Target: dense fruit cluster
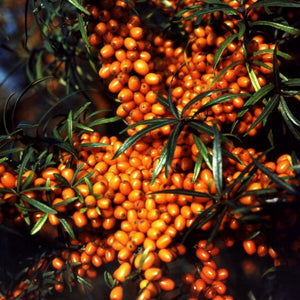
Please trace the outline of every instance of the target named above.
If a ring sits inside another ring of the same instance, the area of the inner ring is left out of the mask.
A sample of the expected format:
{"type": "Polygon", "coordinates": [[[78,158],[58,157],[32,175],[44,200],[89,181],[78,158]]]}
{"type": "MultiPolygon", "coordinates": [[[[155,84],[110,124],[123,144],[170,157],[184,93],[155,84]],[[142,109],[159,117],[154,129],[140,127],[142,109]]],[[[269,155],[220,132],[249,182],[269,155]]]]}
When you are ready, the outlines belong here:
{"type": "MultiPolygon", "coordinates": [[[[207,159],[199,163],[200,151],[198,137],[206,147],[207,155],[214,155],[217,150],[212,144],[216,138],[204,132],[200,133],[184,125],[178,136],[168,174],[161,172],[153,178],[165,146],[172,135],[173,125],[167,123],[147,133],[121,153],[117,153],[124,143],[115,136],[104,136],[97,132],[78,134],[73,132],[73,145],[77,158],[66,151],[60,153],[60,162],[41,171],[27,170],[22,174],[5,163],[0,165],[0,186],[1,190],[0,223],[18,225],[31,224],[33,233],[63,236],[65,249],[59,248],[28,271],[28,281],[22,281],[15,290],[9,290],[3,299],[31,299],[40,295],[42,289],[31,289],[32,285],[40,286],[36,272],[54,271],[54,282],[44,283],[43,290],[62,292],[66,284],[74,285],[85,278],[92,279],[98,276],[102,266],[114,261],[118,266],[107,277],[111,288],[110,300],[122,300],[125,292],[124,283],[130,281],[134,282],[134,292],[138,300],[161,298],[178,289],[188,300],[201,299],[228,300],[232,299],[226,285],[228,270],[218,267],[215,258],[221,250],[209,239],[209,233],[218,234],[221,243],[227,247],[240,242],[247,254],[263,257],[269,255],[277,266],[285,263],[280,256],[280,248],[274,250],[268,239],[268,225],[291,229],[297,221],[298,213],[286,208],[276,222],[264,210],[263,204],[281,197],[287,202],[296,201],[293,193],[282,188],[283,184],[298,185],[290,154],[281,155],[275,162],[267,160],[266,156],[252,148],[236,147],[227,140],[222,141],[223,153],[220,174],[224,180],[223,191],[207,159]],[[168,267],[185,256],[188,250],[185,244],[189,234],[197,228],[201,235],[193,240],[197,267],[182,276],[181,281],[173,277],[168,267]],[[247,222],[245,217],[258,212],[263,222],[247,222]],[[195,179],[195,167],[201,168],[195,179]],[[281,220],[288,215],[290,222],[281,220]]],[[[184,46],[144,26],[139,16],[134,13],[132,1],[108,1],[85,5],[91,15],[89,43],[99,51],[98,57],[101,64],[99,76],[119,103],[116,113],[130,126],[126,132],[130,138],[148,127],[142,121],[174,118],[174,112],[168,110],[162,99],[170,98],[182,121],[193,120],[221,132],[230,126],[238,138],[246,132],[253,137],[262,126],[262,122],[255,123],[262,112],[263,100],[246,107],[247,101],[256,90],[267,85],[273,77],[273,53],[276,44],[266,42],[264,35],[256,35],[250,38],[245,53],[243,37],[233,40],[220,52],[223,43],[229,36],[237,33],[238,21],[232,17],[218,13],[205,15],[201,26],[189,18],[190,12],[184,13],[184,8],[194,5],[196,1],[168,1],[170,6],[163,10],[167,16],[172,17],[173,7],[183,14],[183,30],[188,37],[184,46]],[[218,32],[211,24],[212,19],[222,24],[218,32]],[[256,83],[250,79],[249,68],[253,71],[256,83]]],[[[290,264],[297,253],[297,242],[290,247],[290,264]]],[[[263,10],[259,7],[250,13],[254,21],[263,10]]],[[[234,8],[239,8],[239,1],[224,1],[234,8]]],[[[151,1],[152,5],[162,5],[161,1],[151,1]]],[[[257,2],[250,0],[245,6],[257,2]]]]}

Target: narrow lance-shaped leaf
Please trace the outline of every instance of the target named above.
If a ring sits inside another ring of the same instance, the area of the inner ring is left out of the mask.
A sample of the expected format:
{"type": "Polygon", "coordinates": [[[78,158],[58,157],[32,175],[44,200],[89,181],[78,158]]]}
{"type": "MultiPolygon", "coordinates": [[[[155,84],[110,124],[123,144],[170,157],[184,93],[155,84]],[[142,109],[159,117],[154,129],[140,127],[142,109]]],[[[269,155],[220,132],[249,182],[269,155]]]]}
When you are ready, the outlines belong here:
{"type": "Polygon", "coordinates": [[[183,126],[182,122],[178,122],[175,127],[171,134],[168,141],[165,146],[161,154],[157,165],[155,169],[154,170],[153,175],[151,181],[152,185],[158,174],[159,174],[163,167],[165,167],[165,173],[166,177],[168,177],[169,171],[174,154],[177,142],[178,137],[183,126]]]}
{"type": "Polygon", "coordinates": [[[298,130],[290,119],[286,112],[282,107],[281,103],[280,102],[279,106],[281,114],[286,124],[293,135],[299,142],[300,140],[300,134],[299,130],[298,130]]]}
{"type": "Polygon", "coordinates": [[[22,177],[25,171],[26,166],[29,161],[32,157],[32,155],[34,151],[32,147],[30,147],[29,146],[27,154],[24,150],[22,157],[22,161],[20,165],[19,172],[17,180],[17,191],[19,192],[21,187],[22,179],[22,177]]]}
{"type": "Polygon", "coordinates": [[[203,92],[199,94],[189,101],[184,107],[181,113],[181,117],[185,112],[185,111],[191,107],[194,104],[205,97],[206,97],[218,92],[228,91],[228,89],[216,89],[214,90],[203,92]]]}
{"type": "Polygon", "coordinates": [[[275,46],[273,54],[273,83],[274,81],[275,89],[276,93],[280,94],[281,92],[281,87],[280,74],[278,62],[277,49],[278,43],[276,43],[275,46]]]}
{"type": "MultiPolygon", "coordinates": [[[[240,183],[246,180],[247,180],[247,178],[251,176],[247,175],[252,168],[253,168],[254,164],[253,162],[249,164],[241,171],[241,172],[235,180],[230,184],[226,186],[223,192],[223,194],[229,195],[232,190],[240,183]]],[[[265,155],[265,153],[263,153],[259,158],[263,155],[265,155]]]]}
{"type": "Polygon", "coordinates": [[[101,118],[93,121],[88,124],[89,127],[99,126],[100,125],[107,124],[119,121],[120,119],[121,121],[121,118],[117,116],[115,116],[113,117],[105,118],[101,118]]]}
{"type": "Polygon", "coordinates": [[[102,143],[84,143],[79,145],[81,146],[79,147],[84,148],[95,148],[104,147],[108,146],[108,144],[102,143]]]}
{"type": "Polygon", "coordinates": [[[254,71],[249,62],[246,62],[245,64],[250,80],[252,85],[253,85],[255,92],[259,91],[261,88],[260,84],[256,75],[254,71]]]}
{"type": "Polygon", "coordinates": [[[212,127],[211,127],[205,123],[194,120],[192,120],[188,122],[188,125],[192,128],[203,133],[207,134],[211,136],[213,136],[214,133],[212,127]]]}
{"type": "Polygon", "coordinates": [[[206,223],[212,218],[213,218],[216,212],[213,211],[216,207],[220,205],[220,202],[217,202],[212,205],[207,209],[206,209],[198,215],[187,231],[184,235],[182,239],[182,243],[184,243],[187,238],[197,227],[202,226],[206,223]]]}
{"type": "Polygon", "coordinates": [[[246,93],[242,93],[240,94],[228,94],[222,95],[219,97],[215,98],[208,102],[199,109],[196,114],[203,111],[207,111],[206,110],[214,105],[223,103],[235,98],[240,97],[248,97],[251,95],[246,93]]]}
{"type": "Polygon", "coordinates": [[[44,214],[35,224],[31,230],[30,234],[33,235],[40,231],[43,226],[47,220],[48,216],[48,214],[44,214]]]}
{"type": "Polygon", "coordinates": [[[43,78],[35,80],[25,87],[21,92],[15,101],[13,105],[12,111],[11,114],[11,122],[13,128],[14,123],[13,125],[16,110],[19,102],[30,89],[44,81],[48,79],[54,77],[52,76],[48,76],[43,78]]]}
{"type": "Polygon", "coordinates": [[[207,88],[208,90],[223,76],[228,70],[233,68],[237,65],[243,61],[244,60],[238,60],[236,61],[235,61],[221,70],[218,74],[209,85],[207,88]]]}
{"type": "Polygon", "coordinates": [[[207,240],[206,246],[207,248],[209,244],[212,243],[216,236],[219,231],[219,230],[224,218],[226,215],[228,208],[228,207],[229,206],[225,205],[222,210],[220,214],[217,219],[217,221],[213,228],[213,229],[210,234],[207,240]]]}
{"type": "Polygon", "coordinates": [[[203,158],[208,167],[208,168],[212,170],[211,157],[211,156],[206,146],[200,137],[194,134],[193,133],[193,138],[199,152],[203,158]]]}
{"type": "Polygon", "coordinates": [[[88,15],[90,15],[90,12],[83,7],[79,2],[78,0],[67,0],[70,4],[74,5],[77,9],[88,15]]]}
{"type": "Polygon", "coordinates": [[[298,87],[299,89],[300,83],[300,78],[291,78],[286,81],[284,81],[284,85],[288,87],[298,87]]]}
{"type": "Polygon", "coordinates": [[[280,96],[280,106],[279,104],[280,111],[284,111],[287,116],[292,123],[296,126],[300,127],[300,120],[295,117],[289,108],[283,96],[280,96]]]}
{"type": "Polygon", "coordinates": [[[275,22],[262,20],[258,20],[258,21],[253,22],[252,21],[251,26],[270,26],[277,29],[281,30],[293,35],[298,35],[300,34],[300,30],[294,27],[290,26],[275,22]]]}
{"type": "Polygon", "coordinates": [[[193,172],[193,175],[192,182],[195,183],[200,173],[202,165],[203,159],[203,157],[201,153],[199,153],[196,161],[195,164],[193,172]]]}
{"type": "Polygon", "coordinates": [[[67,220],[63,218],[59,218],[60,222],[64,228],[71,238],[75,240],[76,238],[73,230],[70,225],[67,221],[67,220]]]}
{"type": "MultiPolygon", "coordinates": [[[[254,54],[251,55],[255,56],[263,54],[272,54],[274,53],[274,49],[267,49],[263,50],[259,50],[252,53],[254,54]]],[[[284,58],[286,60],[291,60],[294,58],[291,55],[285,52],[278,50],[277,51],[277,56],[284,58]]]]}
{"type": "Polygon", "coordinates": [[[221,195],[223,190],[223,170],[222,155],[221,140],[221,136],[216,124],[215,123],[213,128],[214,130],[213,151],[212,162],[212,166],[213,176],[218,194],[221,195]]]}
{"type": "Polygon", "coordinates": [[[222,54],[227,47],[234,39],[238,37],[239,33],[236,33],[231,35],[223,41],[223,42],[217,50],[214,56],[214,58],[213,69],[215,70],[218,63],[222,55],[222,54]]]}
{"type": "Polygon", "coordinates": [[[279,96],[277,93],[274,97],[270,98],[267,104],[263,109],[261,113],[250,126],[245,134],[246,135],[261,122],[266,122],[269,116],[278,105],[279,101],[279,96]]]}
{"type": "Polygon", "coordinates": [[[167,189],[165,190],[152,192],[148,194],[171,194],[184,195],[201,198],[207,198],[215,200],[219,198],[218,197],[212,194],[201,192],[196,191],[192,190],[180,189],[167,189]]]}
{"type": "Polygon", "coordinates": [[[178,123],[178,120],[174,119],[169,119],[161,118],[163,119],[148,120],[142,121],[135,124],[126,128],[126,130],[130,128],[133,128],[139,125],[147,125],[149,126],[139,131],[125,140],[124,142],[114,155],[113,159],[117,158],[119,155],[125,151],[137,141],[148,133],[156,129],[164,126],[165,125],[178,123]]]}
{"type": "Polygon", "coordinates": [[[248,9],[249,10],[259,7],[283,7],[294,8],[298,8],[300,7],[300,3],[296,1],[288,0],[290,1],[274,0],[261,0],[251,5],[248,9]]]}
{"type": "Polygon", "coordinates": [[[73,97],[77,94],[83,91],[81,90],[77,90],[73,92],[60,99],[52,105],[51,106],[42,116],[39,120],[38,124],[40,125],[48,118],[50,113],[55,109],[62,103],[68,99],[72,98],[73,97]]]}
{"type": "MultiPolygon", "coordinates": [[[[232,8],[227,5],[223,4],[218,4],[217,6],[213,7],[204,7],[200,10],[201,9],[198,9],[187,17],[184,17],[180,20],[187,20],[197,17],[216,12],[221,11],[228,15],[233,15],[238,16],[238,12],[232,8]]],[[[181,12],[180,13],[176,15],[179,16],[180,16],[181,12]]],[[[195,8],[197,8],[196,6],[195,8]]]]}
{"type": "Polygon", "coordinates": [[[66,126],[67,125],[68,138],[71,145],[72,143],[73,145],[73,138],[72,140],[73,130],[73,116],[72,111],[71,109],[68,115],[66,126]]]}
{"type": "Polygon", "coordinates": [[[104,278],[104,281],[108,287],[112,289],[115,285],[116,283],[116,279],[114,279],[112,275],[107,271],[105,270],[103,274],[104,278]]]}
{"type": "Polygon", "coordinates": [[[272,83],[270,83],[264,86],[252,95],[244,104],[244,109],[238,113],[238,118],[242,117],[248,110],[247,109],[251,106],[252,106],[260,100],[264,98],[268,93],[274,89],[274,84],[272,83]]]}
{"type": "Polygon", "coordinates": [[[36,208],[40,211],[45,213],[46,214],[52,213],[53,214],[57,214],[57,211],[43,203],[27,196],[25,195],[21,195],[21,197],[24,201],[28,203],[32,206],[36,208]]]}
{"type": "Polygon", "coordinates": [[[299,196],[300,196],[300,192],[299,187],[297,187],[292,184],[286,182],[275,174],[275,173],[272,172],[251,155],[252,160],[255,165],[261,172],[265,174],[276,184],[280,187],[285,190],[289,193],[299,196]]]}
{"type": "Polygon", "coordinates": [[[178,119],[179,117],[179,113],[173,101],[172,96],[172,84],[175,77],[179,72],[181,69],[185,64],[183,63],[176,71],[173,75],[170,82],[168,90],[168,99],[167,97],[169,109],[174,117],[174,118],[178,119]]]}

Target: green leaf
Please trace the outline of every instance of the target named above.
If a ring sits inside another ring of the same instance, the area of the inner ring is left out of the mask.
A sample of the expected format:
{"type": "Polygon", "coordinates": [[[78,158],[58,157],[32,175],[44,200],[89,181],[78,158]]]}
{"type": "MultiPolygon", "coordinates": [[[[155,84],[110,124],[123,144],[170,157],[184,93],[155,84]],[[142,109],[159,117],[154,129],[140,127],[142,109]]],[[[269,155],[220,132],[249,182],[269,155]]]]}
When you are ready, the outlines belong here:
{"type": "Polygon", "coordinates": [[[71,180],[71,186],[73,186],[75,182],[76,178],[81,170],[85,164],[85,163],[82,162],[76,169],[74,172],[73,176],[71,180]]]}
{"type": "Polygon", "coordinates": [[[258,79],[253,69],[249,63],[250,62],[246,62],[246,67],[249,77],[251,81],[252,86],[253,85],[255,92],[259,91],[261,88],[260,84],[259,83],[258,79]]]}
{"type": "Polygon", "coordinates": [[[212,166],[213,176],[218,194],[221,195],[223,191],[223,183],[224,185],[223,178],[223,169],[222,156],[221,139],[221,135],[215,123],[213,128],[214,130],[213,151],[212,162],[212,166]]]}
{"type": "Polygon", "coordinates": [[[79,10],[88,15],[90,15],[90,12],[83,7],[77,0],[67,0],[68,2],[74,6],[79,10]]]}
{"type": "Polygon", "coordinates": [[[141,257],[139,266],[138,271],[140,272],[144,263],[144,262],[150,251],[150,248],[148,248],[144,250],[141,257]]]}
{"type": "Polygon", "coordinates": [[[73,230],[69,224],[66,219],[62,218],[59,218],[60,222],[66,231],[73,240],[76,240],[76,238],[73,230]]]}
{"type": "Polygon", "coordinates": [[[276,184],[280,187],[288,192],[288,193],[300,196],[300,192],[299,187],[293,185],[286,182],[281,178],[276,175],[276,174],[272,172],[251,155],[252,160],[255,165],[262,173],[266,175],[276,184]]]}
{"type": "Polygon", "coordinates": [[[236,33],[231,35],[227,38],[226,38],[217,50],[214,56],[214,60],[213,69],[215,70],[218,63],[222,55],[222,54],[227,47],[232,41],[238,37],[239,33],[236,33]]]}
{"type": "Polygon", "coordinates": [[[79,284],[80,283],[82,285],[87,287],[91,289],[93,288],[93,285],[85,279],[82,277],[78,275],[76,275],[76,278],[79,284]]]}
{"type": "MultiPolygon", "coordinates": [[[[84,23],[84,21],[82,16],[79,12],[77,15],[78,21],[78,26],[87,51],[90,56],[91,54],[91,50],[90,45],[87,34],[87,29],[84,23]]],[[[93,63],[92,67],[96,66],[93,63]]],[[[96,68],[93,70],[96,71],[96,68]]]]}
{"type": "Polygon", "coordinates": [[[204,247],[208,247],[208,245],[212,243],[216,236],[219,231],[219,230],[224,218],[226,215],[228,208],[229,207],[225,205],[222,210],[220,214],[217,219],[217,221],[212,230],[212,231],[209,236],[207,240],[206,246],[204,247]]]}
{"type": "Polygon", "coordinates": [[[107,271],[105,270],[103,274],[104,278],[104,280],[107,286],[111,289],[116,285],[116,279],[114,279],[112,275],[107,271]]]}
{"type": "Polygon", "coordinates": [[[298,87],[299,89],[300,83],[300,78],[291,78],[286,81],[284,81],[284,85],[288,87],[298,87]]]}
{"type": "Polygon", "coordinates": [[[219,198],[218,197],[212,194],[201,192],[191,190],[179,189],[165,189],[167,190],[157,191],[149,193],[149,195],[154,194],[170,194],[185,195],[200,198],[207,198],[215,200],[219,198]]]}
{"type": "Polygon", "coordinates": [[[203,159],[203,157],[201,153],[200,152],[195,163],[193,175],[192,181],[194,184],[197,179],[200,173],[202,165],[203,159]]]}
{"type": "Polygon", "coordinates": [[[252,27],[253,26],[268,26],[284,31],[293,35],[298,35],[300,34],[300,30],[294,27],[290,26],[275,22],[262,20],[257,20],[259,21],[251,22],[252,27]]]}
{"type": "Polygon", "coordinates": [[[21,197],[24,201],[28,203],[32,206],[36,208],[40,211],[45,213],[46,214],[57,214],[57,211],[43,203],[35,199],[29,197],[25,195],[21,195],[21,197]]]}
{"type": "Polygon", "coordinates": [[[131,128],[133,128],[139,125],[148,125],[148,126],[127,139],[124,142],[114,155],[112,159],[116,159],[119,155],[125,151],[137,141],[148,133],[158,128],[162,127],[166,125],[170,125],[178,123],[178,120],[174,119],[160,118],[162,119],[146,120],[142,121],[127,127],[125,130],[127,130],[131,128]]]}
{"type": "Polygon", "coordinates": [[[72,197],[74,198],[69,198],[69,199],[59,202],[53,205],[52,208],[55,208],[61,206],[67,205],[74,202],[74,201],[78,200],[78,197],[72,197]]]}
{"type": "Polygon", "coordinates": [[[23,174],[25,173],[25,169],[29,161],[32,157],[34,151],[32,147],[29,147],[28,151],[27,153],[23,152],[21,164],[20,164],[18,176],[17,181],[17,191],[19,192],[21,187],[22,179],[23,174]]]}
{"type": "Polygon", "coordinates": [[[195,120],[192,120],[188,122],[188,125],[192,128],[203,133],[207,134],[211,136],[213,136],[214,133],[212,127],[211,127],[205,123],[200,122],[195,120]]]}
{"type": "Polygon", "coordinates": [[[270,98],[267,104],[263,109],[261,113],[250,126],[245,134],[246,135],[256,126],[261,122],[266,122],[268,118],[270,115],[278,105],[279,103],[279,98],[280,98],[278,94],[275,94],[274,97],[270,98]]]}
{"type": "Polygon", "coordinates": [[[295,117],[289,108],[284,98],[284,97],[281,96],[280,99],[280,106],[279,104],[280,111],[284,111],[284,112],[291,122],[296,126],[300,127],[300,120],[295,117]]]}
{"type": "Polygon", "coordinates": [[[272,83],[270,83],[264,86],[252,95],[244,104],[244,109],[239,112],[238,114],[238,118],[242,117],[248,110],[249,107],[252,106],[260,100],[262,100],[268,93],[274,89],[274,84],[272,83]]]}
{"type": "Polygon", "coordinates": [[[197,113],[199,112],[206,111],[206,110],[214,105],[223,103],[232,99],[239,97],[248,97],[252,95],[246,93],[242,93],[240,94],[228,94],[222,95],[219,97],[215,98],[208,102],[200,108],[197,112],[197,113]]]}
{"type": "Polygon", "coordinates": [[[162,169],[164,166],[165,168],[165,173],[166,177],[168,177],[171,164],[174,154],[177,142],[178,137],[183,127],[184,126],[182,122],[178,122],[175,126],[175,127],[170,136],[161,154],[157,165],[155,169],[154,170],[153,175],[151,180],[151,184],[153,184],[155,179],[162,169]]]}
{"type": "MultiPolygon", "coordinates": [[[[181,19],[182,20],[187,20],[192,19],[196,17],[202,16],[208,14],[220,11],[228,15],[233,15],[238,16],[238,12],[236,10],[225,4],[218,3],[216,6],[203,7],[201,10],[198,5],[191,6],[189,10],[194,9],[196,9],[196,11],[188,16],[181,19]]],[[[182,14],[181,10],[176,16],[179,17],[185,13],[183,12],[182,14]]]]}
{"type": "Polygon", "coordinates": [[[103,118],[101,118],[93,121],[88,124],[89,127],[93,127],[105,124],[107,124],[119,121],[120,119],[121,121],[121,118],[117,116],[113,116],[115,117],[103,118]]]}
{"type": "Polygon", "coordinates": [[[53,76],[46,76],[46,77],[39,79],[35,80],[26,86],[21,92],[15,101],[13,105],[12,111],[11,114],[11,122],[13,128],[13,122],[15,118],[15,114],[18,104],[20,101],[24,96],[27,92],[35,86],[50,78],[53,78],[53,76]]]}
{"type": "Polygon", "coordinates": [[[193,138],[198,150],[199,150],[199,153],[204,160],[209,169],[213,170],[212,169],[211,158],[211,155],[208,150],[206,146],[200,137],[199,137],[194,134],[193,133],[193,138]]]}
{"type": "Polygon", "coordinates": [[[44,214],[35,224],[31,230],[30,234],[33,235],[40,231],[43,226],[47,220],[48,216],[48,214],[44,214]]]}
{"type": "Polygon", "coordinates": [[[234,67],[244,61],[242,60],[238,60],[236,61],[235,61],[229,65],[227,66],[223,69],[218,74],[209,85],[207,88],[209,90],[228,70],[234,68],[234,67]]]}
{"type": "Polygon", "coordinates": [[[198,215],[186,232],[183,237],[181,243],[184,243],[188,236],[198,227],[200,227],[204,225],[215,216],[217,212],[213,210],[219,206],[220,204],[220,202],[216,202],[218,203],[215,203],[208,208],[206,209],[198,215]]]}
{"type": "Polygon", "coordinates": [[[215,89],[215,90],[203,92],[199,94],[189,101],[184,107],[181,113],[181,116],[185,113],[187,109],[188,109],[194,104],[205,97],[209,96],[215,93],[226,91],[228,91],[228,89],[215,89]]]}
{"type": "Polygon", "coordinates": [[[79,147],[84,148],[99,148],[108,146],[108,144],[102,143],[84,143],[79,145],[81,146],[79,147]]]}
{"type": "MultiPolygon", "coordinates": [[[[34,172],[31,172],[24,180],[22,184],[22,191],[24,191],[32,182],[35,175],[34,172]]],[[[30,190],[32,190],[31,188],[30,190]]]]}
{"type": "MultiPolygon", "coordinates": [[[[266,54],[272,54],[274,53],[274,49],[267,49],[263,50],[259,50],[254,52],[253,53],[252,55],[254,56],[266,54]]],[[[283,52],[279,50],[277,50],[277,56],[281,57],[287,60],[292,60],[293,58],[290,54],[283,52]]]]}
{"type": "Polygon", "coordinates": [[[81,90],[77,90],[73,92],[60,99],[53,104],[42,116],[39,120],[38,124],[41,125],[48,117],[51,112],[55,109],[62,103],[68,99],[72,98],[76,95],[83,91],[81,90]]]}
{"type": "Polygon", "coordinates": [[[78,158],[78,156],[76,151],[73,146],[74,145],[72,145],[68,142],[61,141],[57,140],[53,140],[53,145],[57,146],[58,148],[62,148],[61,149],[66,151],[73,155],[74,157],[78,158]]]}
{"type": "Polygon", "coordinates": [[[294,8],[298,8],[300,7],[300,3],[296,1],[288,0],[290,1],[274,0],[261,0],[251,5],[248,9],[249,10],[260,7],[283,7],[294,8]]]}
{"type": "Polygon", "coordinates": [[[286,110],[282,108],[281,102],[279,105],[280,111],[281,114],[286,124],[291,132],[298,141],[300,141],[300,133],[293,123],[290,118],[287,114],[286,110]]]}
{"type": "Polygon", "coordinates": [[[70,144],[73,144],[72,135],[73,137],[73,117],[72,110],[70,110],[68,116],[66,126],[67,124],[68,139],[70,144]]]}

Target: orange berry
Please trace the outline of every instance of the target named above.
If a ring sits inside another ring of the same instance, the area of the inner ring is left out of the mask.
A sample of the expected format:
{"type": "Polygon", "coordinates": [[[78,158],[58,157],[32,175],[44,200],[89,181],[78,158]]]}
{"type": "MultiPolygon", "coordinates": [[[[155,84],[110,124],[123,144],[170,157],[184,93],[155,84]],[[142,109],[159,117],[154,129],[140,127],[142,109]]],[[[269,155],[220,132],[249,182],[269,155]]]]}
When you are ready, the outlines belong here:
{"type": "Polygon", "coordinates": [[[114,271],[113,276],[115,279],[121,282],[124,282],[126,278],[130,273],[132,268],[130,263],[128,262],[124,262],[114,271]]]}
{"type": "Polygon", "coordinates": [[[81,228],[87,225],[87,219],[85,214],[78,212],[80,211],[75,211],[77,212],[74,212],[73,217],[74,222],[77,227],[81,228]]]}
{"type": "Polygon", "coordinates": [[[146,279],[150,281],[155,280],[157,280],[161,279],[162,275],[162,270],[159,268],[153,268],[155,267],[147,269],[144,273],[145,279],[146,279]]]}
{"type": "Polygon", "coordinates": [[[144,76],[149,73],[150,70],[149,67],[148,63],[141,59],[136,59],[138,60],[134,61],[133,66],[134,71],[138,74],[144,76]]]}
{"type": "Polygon", "coordinates": [[[111,290],[110,295],[110,300],[122,300],[123,298],[123,290],[122,286],[116,286],[111,290]]]}

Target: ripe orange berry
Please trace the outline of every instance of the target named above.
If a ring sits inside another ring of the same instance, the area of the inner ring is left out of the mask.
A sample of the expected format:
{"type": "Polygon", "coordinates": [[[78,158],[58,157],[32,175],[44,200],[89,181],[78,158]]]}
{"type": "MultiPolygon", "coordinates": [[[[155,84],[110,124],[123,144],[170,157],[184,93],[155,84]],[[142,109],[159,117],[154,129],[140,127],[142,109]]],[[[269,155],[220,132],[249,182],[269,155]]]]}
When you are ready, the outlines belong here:
{"type": "Polygon", "coordinates": [[[243,241],[243,247],[246,253],[250,255],[252,255],[256,253],[256,246],[254,241],[252,240],[247,240],[243,241]]]}
{"type": "Polygon", "coordinates": [[[149,73],[150,70],[149,67],[148,63],[141,59],[136,59],[138,60],[134,61],[133,66],[134,71],[138,74],[144,76],[149,73]]]}
{"type": "Polygon", "coordinates": [[[100,51],[101,56],[105,59],[109,58],[113,56],[115,52],[115,49],[109,44],[107,44],[103,46],[100,51]]]}
{"type": "Polygon", "coordinates": [[[162,270],[160,268],[156,268],[152,267],[154,268],[150,268],[145,271],[144,274],[145,279],[149,280],[150,281],[154,280],[158,280],[162,278],[162,270]]]}
{"type": "Polygon", "coordinates": [[[166,234],[164,234],[156,241],[156,245],[158,249],[160,249],[167,248],[171,243],[172,242],[172,238],[168,235],[166,234]]]}
{"type": "Polygon", "coordinates": [[[215,279],[217,274],[215,269],[209,266],[204,266],[201,271],[206,277],[212,280],[214,280],[215,279]]]}
{"type": "Polygon", "coordinates": [[[87,225],[87,218],[85,214],[78,212],[80,211],[75,211],[77,212],[74,212],[73,217],[74,222],[77,227],[81,228],[87,225]]]}
{"type": "Polygon", "coordinates": [[[158,282],[160,288],[165,291],[170,291],[174,290],[175,286],[175,281],[170,278],[166,277],[162,277],[158,282]]]}
{"type": "Polygon", "coordinates": [[[130,263],[128,262],[124,262],[114,271],[113,276],[115,279],[121,282],[124,282],[126,278],[130,273],[132,268],[130,263]]]}
{"type": "Polygon", "coordinates": [[[122,300],[123,298],[123,290],[122,286],[116,286],[111,290],[110,295],[110,300],[122,300]]]}
{"type": "Polygon", "coordinates": [[[64,265],[64,261],[60,258],[57,257],[53,259],[52,262],[52,266],[57,270],[61,270],[64,265]]]}
{"type": "Polygon", "coordinates": [[[129,33],[130,37],[131,37],[136,40],[139,40],[143,38],[143,34],[144,34],[143,28],[139,27],[132,27],[129,31],[129,33]]]}
{"type": "Polygon", "coordinates": [[[158,85],[161,81],[161,76],[159,74],[150,72],[151,73],[146,74],[145,76],[145,80],[147,84],[152,85],[158,85]]]}

